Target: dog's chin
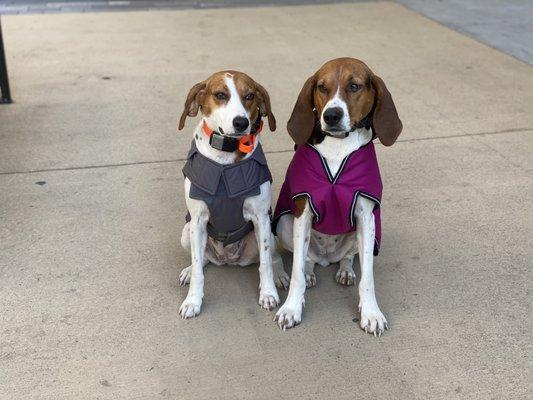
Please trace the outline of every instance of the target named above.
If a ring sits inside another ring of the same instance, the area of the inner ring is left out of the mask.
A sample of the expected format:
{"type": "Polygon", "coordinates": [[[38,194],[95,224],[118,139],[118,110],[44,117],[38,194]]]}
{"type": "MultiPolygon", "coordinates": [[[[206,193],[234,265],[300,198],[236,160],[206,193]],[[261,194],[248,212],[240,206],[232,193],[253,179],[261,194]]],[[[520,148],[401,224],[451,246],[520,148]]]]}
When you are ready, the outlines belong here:
{"type": "Polygon", "coordinates": [[[333,137],[338,138],[342,138],[346,137],[346,133],[350,131],[350,127],[344,126],[345,124],[344,123],[334,127],[329,126],[323,121],[321,121],[320,126],[322,131],[333,137]]]}
{"type": "Polygon", "coordinates": [[[346,137],[346,133],[350,131],[349,130],[343,129],[336,129],[328,128],[326,129],[322,128],[322,131],[325,132],[332,137],[337,138],[344,138],[346,137]]]}

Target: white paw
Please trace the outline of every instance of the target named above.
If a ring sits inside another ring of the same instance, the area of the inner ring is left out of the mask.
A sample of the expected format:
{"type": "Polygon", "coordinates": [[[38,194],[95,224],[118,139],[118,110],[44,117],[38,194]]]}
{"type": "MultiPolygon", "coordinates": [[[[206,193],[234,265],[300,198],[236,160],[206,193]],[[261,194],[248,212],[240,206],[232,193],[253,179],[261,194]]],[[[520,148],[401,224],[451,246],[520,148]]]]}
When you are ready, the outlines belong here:
{"type": "Polygon", "coordinates": [[[317,282],[315,273],[313,272],[307,273],[306,271],[305,275],[306,285],[307,288],[313,287],[315,286],[317,282]]]}
{"type": "Polygon", "coordinates": [[[361,317],[360,323],[360,327],[366,332],[374,335],[375,336],[380,336],[384,331],[389,329],[388,324],[386,319],[379,308],[377,304],[373,304],[368,304],[359,306],[361,317]]]}
{"type": "Polygon", "coordinates": [[[352,268],[347,269],[340,266],[336,274],[336,282],[342,285],[349,286],[355,285],[354,284],[356,277],[355,273],[352,268]]]}
{"type": "Polygon", "coordinates": [[[202,301],[197,299],[187,297],[180,306],[179,313],[182,319],[186,319],[191,318],[196,316],[200,313],[202,301]]]}
{"type": "Polygon", "coordinates": [[[181,272],[179,276],[179,282],[180,286],[186,285],[190,282],[192,266],[190,266],[185,268],[181,271],[181,272]]]}
{"type": "Polygon", "coordinates": [[[261,291],[259,297],[259,304],[262,308],[270,311],[271,310],[275,308],[279,303],[280,302],[278,294],[276,290],[275,289],[270,291],[264,290],[266,291],[261,291]]]}
{"type": "Polygon", "coordinates": [[[275,283],[276,287],[283,290],[287,290],[289,287],[290,282],[290,278],[288,274],[284,271],[277,271],[279,272],[275,272],[275,283]]]}
{"type": "Polygon", "coordinates": [[[304,301],[298,302],[288,302],[286,301],[283,306],[279,309],[274,318],[274,320],[278,325],[281,329],[285,330],[293,327],[297,325],[301,322],[302,308],[304,301]]]}

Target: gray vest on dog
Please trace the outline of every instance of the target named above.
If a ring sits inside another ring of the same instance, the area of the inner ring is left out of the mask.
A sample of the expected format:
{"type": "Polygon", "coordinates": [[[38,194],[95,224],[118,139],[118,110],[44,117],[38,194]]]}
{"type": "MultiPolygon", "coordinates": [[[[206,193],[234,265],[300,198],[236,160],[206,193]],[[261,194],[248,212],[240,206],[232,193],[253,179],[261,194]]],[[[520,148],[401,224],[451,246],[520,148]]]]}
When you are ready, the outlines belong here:
{"type": "MultiPolygon", "coordinates": [[[[260,185],[268,181],[272,182],[272,177],[267,165],[267,162],[260,143],[248,159],[233,164],[225,165],[217,163],[198,152],[194,139],[188,155],[188,160],[183,168],[183,173],[191,182],[191,186],[189,196],[194,199],[203,200],[209,208],[210,215],[207,227],[207,232],[210,237],[222,242],[224,246],[235,242],[241,239],[247,234],[254,229],[253,222],[244,220],[243,213],[243,205],[246,198],[260,194],[260,185]]],[[[188,212],[185,220],[190,221],[191,216],[188,212]]]]}

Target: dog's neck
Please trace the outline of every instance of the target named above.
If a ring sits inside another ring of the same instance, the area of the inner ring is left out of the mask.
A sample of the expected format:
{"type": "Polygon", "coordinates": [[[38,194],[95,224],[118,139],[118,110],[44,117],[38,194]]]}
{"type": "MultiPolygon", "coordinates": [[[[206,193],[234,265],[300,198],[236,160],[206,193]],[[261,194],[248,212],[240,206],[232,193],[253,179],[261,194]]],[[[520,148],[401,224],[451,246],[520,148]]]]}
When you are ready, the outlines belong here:
{"type": "Polygon", "coordinates": [[[321,142],[313,145],[326,160],[333,175],[335,175],[340,167],[344,158],[368,143],[372,140],[372,131],[369,129],[361,128],[350,132],[346,138],[336,138],[329,136],[325,136],[321,142]]]}
{"type": "Polygon", "coordinates": [[[209,138],[205,134],[202,127],[203,121],[201,119],[195,130],[193,135],[198,151],[204,156],[220,164],[226,165],[241,161],[251,156],[259,143],[259,135],[257,135],[254,143],[254,147],[252,151],[245,154],[239,151],[227,152],[215,149],[209,143],[209,138]]]}

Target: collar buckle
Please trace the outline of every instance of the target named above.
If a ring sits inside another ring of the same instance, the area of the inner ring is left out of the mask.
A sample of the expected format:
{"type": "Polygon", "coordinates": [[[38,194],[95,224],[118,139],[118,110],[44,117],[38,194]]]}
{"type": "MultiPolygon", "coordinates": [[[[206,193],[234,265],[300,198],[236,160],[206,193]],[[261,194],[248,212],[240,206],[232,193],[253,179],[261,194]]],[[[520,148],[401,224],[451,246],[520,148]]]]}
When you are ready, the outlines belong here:
{"type": "Polygon", "coordinates": [[[210,146],[218,150],[226,152],[232,152],[236,151],[239,147],[239,139],[228,137],[226,137],[214,132],[209,138],[209,142],[210,146]]]}

